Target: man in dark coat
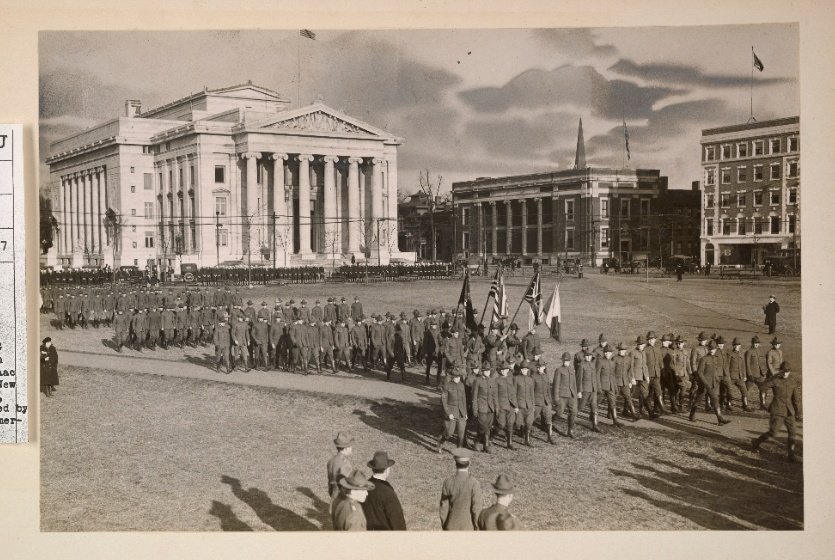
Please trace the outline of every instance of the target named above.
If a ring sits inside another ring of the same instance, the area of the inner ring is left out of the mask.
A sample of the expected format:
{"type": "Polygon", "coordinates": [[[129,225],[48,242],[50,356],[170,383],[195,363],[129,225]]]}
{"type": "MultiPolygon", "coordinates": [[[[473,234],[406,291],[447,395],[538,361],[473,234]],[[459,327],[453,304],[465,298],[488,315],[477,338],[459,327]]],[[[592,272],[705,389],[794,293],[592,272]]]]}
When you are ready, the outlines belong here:
{"type": "Polygon", "coordinates": [[[477,520],[482,508],[481,486],[478,480],[471,476],[469,472],[470,454],[467,449],[459,448],[453,451],[456,467],[456,474],[444,480],[439,506],[439,516],[444,530],[478,530],[477,520]]]}
{"type": "Polygon", "coordinates": [[[58,369],[58,354],[56,349],[52,344],[50,336],[43,339],[40,349],[40,365],[41,387],[47,397],[50,397],[55,390],[55,386],[59,385],[58,369]]]}
{"type": "Polygon", "coordinates": [[[780,310],[780,307],[774,295],[769,295],[769,302],[762,308],[765,315],[765,325],[767,325],[769,329],[768,334],[774,334],[776,329],[777,319],[777,314],[780,310]]]}
{"type": "Polygon", "coordinates": [[[374,485],[373,489],[369,491],[367,498],[361,505],[366,518],[367,530],[406,530],[406,525],[401,504],[394,489],[388,481],[395,461],[389,458],[387,453],[379,450],[367,464],[372,470],[372,476],[370,480],[374,485]]]}
{"type": "Polygon", "coordinates": [[[770,415],[769,430],[752,441],[752,446],[755,451],[759,449],[760,445],[768,439],[776,436],[780,429],[781,425],[785,425],[788,435],[787,443],[789,461],[796,461],[795,449],[796,441],[795,419],[802,420],[801,400],[799,383],[795,377],[790,376],[791,368],[788,362],[783,362],[780,367],[780,375],[775,375],[760,385],[760,390],[765,393],[769,388],[773,391],[773,397],[769,409],[770,415]]]}

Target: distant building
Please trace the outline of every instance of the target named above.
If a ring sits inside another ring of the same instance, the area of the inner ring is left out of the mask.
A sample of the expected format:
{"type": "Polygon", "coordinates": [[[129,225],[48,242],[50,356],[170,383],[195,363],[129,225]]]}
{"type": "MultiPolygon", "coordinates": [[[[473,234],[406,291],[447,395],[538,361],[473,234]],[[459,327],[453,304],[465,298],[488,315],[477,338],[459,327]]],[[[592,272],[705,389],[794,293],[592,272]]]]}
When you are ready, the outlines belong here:
{"type": "Polygon", "coordinates": [[[800,149],[799,116],[707,129],[702,131],[701,143],[703,178],[701,261],[712,265],[723,264],[760,265],[768,255],[792,253],[800,250],[800,149]]]}
{"type": "Polygon", "coordinates": [[[651,258],[674,254],[696,255],[698,240],[699,196],[697,192],[668,190],[666,177],[657,169],[639,169],[589,166],[586,162],[581,120],[574,169],[495,178],[487,177],[453,184],[452,189],[456,224],[455,251],[460,257],[480,256],[490,260],[519,259],[528,264],[535,258],[544,264],[555,263],[559,259],[581,259],[588,265],[599,266],[607,257],[627,262],[637,258],[651,258]]]}
{"type": "Polygon", "coordinates": [[[50,170],[48,190],[60,227],[50,263],[66,266],[134,265],[144,267],[172,267],[184,262],[207,266],[228,262],[268,266],[315,264],[381,255],[384,263],[391,257],[414,259],[413,255],[400,254],[397,247],[397,150],[403,139],[317,102],[307,106],[288,110],[289,101],[274,91],[250,83],[213,90],[206,89],[153,109],[143,110],[139,101],[127,100],[124,115],[53,143],[46,162],[50,170]],[[112,223],[121,223],[119,239],[112,234],[112,223]]]}
{"type": "Polygon", "coordinates": [[[419,260],[433,260],[432,247],[432,232],[434,220],[435,240],[435,253],[434,260],[443,261],[451,261],[453,254],[453,247],[450,241],[453,237],[454,225],[453,220],[452,205],[449,200],[436,199],[434,210],[434,217],[428,195],[418,192],[408,197],[398,205],[398,226],[399,240],[398,245],[401,250],[408,252],[414,252],[419,260]]]}

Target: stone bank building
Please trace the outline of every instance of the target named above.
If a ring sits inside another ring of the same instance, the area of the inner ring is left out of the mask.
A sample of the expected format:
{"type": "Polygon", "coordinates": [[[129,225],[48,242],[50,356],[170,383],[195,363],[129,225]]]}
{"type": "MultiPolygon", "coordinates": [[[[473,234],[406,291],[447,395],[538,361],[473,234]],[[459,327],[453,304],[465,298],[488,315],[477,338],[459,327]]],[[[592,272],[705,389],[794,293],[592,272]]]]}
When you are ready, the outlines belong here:
{"type": "Polygon", "coordinates": [[[123,115],[52,144],[46,162],[50,170],[47,188],[60,229],[47,263],[66,267],[122,265],[178,267],[180,263],[288,266],[350,261],[351,257],[387,263],[391,258],[414,260],[414,254],[400,253],[397,246],[397,150],[403,139],[335,110],[318,100],[308,106],[288,110],[289,101],[272,90],[249,83],[231,87],[203,91],[146,111],[139,101],[128,100],[123,115]],[[110,233],[113,221],[119,224],[119,236],[110,233]]]}

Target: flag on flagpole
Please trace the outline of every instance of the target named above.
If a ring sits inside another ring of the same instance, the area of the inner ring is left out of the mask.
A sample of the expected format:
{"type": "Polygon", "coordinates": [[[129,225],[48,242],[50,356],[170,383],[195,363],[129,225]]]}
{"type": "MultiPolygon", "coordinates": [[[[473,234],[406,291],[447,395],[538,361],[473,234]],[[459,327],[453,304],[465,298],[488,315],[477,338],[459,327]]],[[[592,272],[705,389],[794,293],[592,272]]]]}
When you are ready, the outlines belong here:
{"type": "Polygon", "coordinates": [[[555,285],[554,290],[545,306],[546,311],[545,316],[543,321],[548,327],[553,336],[559,340],[559,328],[561,321],[561,305],[559,289],[559,282],[555,285]]]}
{"type": "Polygon", "coordinates": [[[753,47],[752,49],[753,61],[753,65],[757,70],[761,72],[764,70],[764,66],[762,62],[757,56],[753,50],[753,47]]]}
{"type": "Polygon", "coordinates": [[[507,301],[503,279],[502,269],[499,267],[492,282],[488,296],[488,301],[492,298],[493,306],[492,305],[491,325],[497,318],[506,317],[507,315],[507,301]]]}
{"type": "Polygon", "coordinates": [[[627,155],[627,159],[631,161],[631,154],[629,140],[629,135],[627,126],[624,118],[623,122],[625,142],[626,153],[627,155]]]}
{"type": "Polygon", "coordinates": [[[477,323],[475,317],[475,313],[472,302],[469,281],[469,271],[467,270],[458,303],[459,306],[463,306],[465,310],[465,323],[468,329],[475,331],[477,328],[477,323]]]}
{"type": "Polygon", "coordinates": [[[316,38],[316,34],[310,30],[308,29],[301,29],[299,33],[300,33],[300,36],[313,40],[317,39],[316,38]]]}
{"type": "Polygon", "coordinates": [[[524,300],[529,304],[531,312],[533,324],[537,325],[541,323],[542,315],[542,303],[541,292],[540,273],[538,270],[535,274],[524,295],[524,300]]]}

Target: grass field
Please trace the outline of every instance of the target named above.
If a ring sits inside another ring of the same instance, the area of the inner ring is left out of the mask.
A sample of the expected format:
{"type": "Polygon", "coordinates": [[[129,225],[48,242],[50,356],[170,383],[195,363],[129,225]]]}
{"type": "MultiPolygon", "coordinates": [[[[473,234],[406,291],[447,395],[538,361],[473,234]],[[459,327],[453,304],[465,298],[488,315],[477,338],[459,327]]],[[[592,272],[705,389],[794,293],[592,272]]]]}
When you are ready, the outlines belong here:
{"type": "MultiPolygon", "coordinates": [[[[332,394],[322,376],[322,391],[234,385],[234,375],[219,382],[166,376],[168,371],[202,367],[195,359],[185,368],[182,350],[146,351],[144,365],[162,375],[130,373],[115,367],[123,359],[106,345],[107,330],[55,331],[42,319],[42,329],[76,365],[62,368],[59,392],[41,404],[41,526],[48,531],[128,530],[316,530],[329,528],[325,464],[334,450],[331,441],[338,429],[355,435],[354,465],[363,465],[381,448],[397,461],[391,481],[402,500],[409,529],[440,530],[437,508],[441,482],[454,469],[450,456],[430,451],[439,426],[438,399],[431,388],[422,387],[416,369],[403,386],[363,378],[353,381],[364,389],[351,396],[332,394]]],[[[513,475],[518,487],[512,509],[528,529],[801,529],[803,525],[803,466],[784,461],[784,436],[755,455],[747,447],[751,437],[767,428],[765,413],[734,413],[732,425],[720,429],[709,415],[700,412],[696,424],[679,415],[638,423],[616,431],[603,419],[605,434],[589,432],[585,413],[575,442],[562,438],[551,447],[535,429],[534,448],[496,449],[492,455],[476,454],[471,471],[486,488],[501,471],[513,475]]],[[[584,280],[566,279],[561,286],[564,342],[545,341],[545,354],[552,361],[562,349],[575,350],[580,339],[608,333],[610,341],[630,340],[648,330],[681,332],[692,341],[699,330],[744,337],[764,333],[759,309],[772,291],[781,302],[780,327],[788,359],[800,363],[800,292],[798,284],[752,285],[701,279],[644,281],[593,276],[584,280]]],[[[368,313],[455,306],[460,286],[456,281],[362,286],[293,286],[279,290],[252,289],[253,301],[269,297],[361,296],[368,313]]],[[[510,302],[516,303],[524,290],[524,279],[509,280],[510,302]]],[[[474,281],[473,295],[479,310],[489,283],[474,281]]],[[[273,374],[278,385],[291,374],[273,374]]],[[[547,295],[554,282],[548,279],[543,288],[547,295]]]]}

